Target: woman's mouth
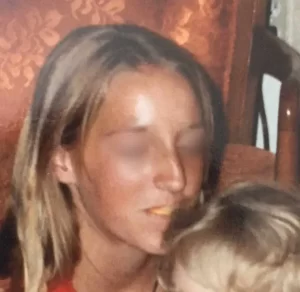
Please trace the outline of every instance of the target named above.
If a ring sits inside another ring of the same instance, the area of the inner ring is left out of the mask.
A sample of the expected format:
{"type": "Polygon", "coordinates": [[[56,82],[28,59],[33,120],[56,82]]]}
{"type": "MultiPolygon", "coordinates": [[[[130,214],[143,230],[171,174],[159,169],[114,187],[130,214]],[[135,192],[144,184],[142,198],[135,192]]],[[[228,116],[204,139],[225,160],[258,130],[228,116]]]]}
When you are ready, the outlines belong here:
{"type": "Polygon", "coordinates": [[[154,215],[165,216],[170,217],[172,214],[174,210],[174,208],[170,206],[163,206],[161,207],[154,207],[147,210],[148,213],[154,215]]]}

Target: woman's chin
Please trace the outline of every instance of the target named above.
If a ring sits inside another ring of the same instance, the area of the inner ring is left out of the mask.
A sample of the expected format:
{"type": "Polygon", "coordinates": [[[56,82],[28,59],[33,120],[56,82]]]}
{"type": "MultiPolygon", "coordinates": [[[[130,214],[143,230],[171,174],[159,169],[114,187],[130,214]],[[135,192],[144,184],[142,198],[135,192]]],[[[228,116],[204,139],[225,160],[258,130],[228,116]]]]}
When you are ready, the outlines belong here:
{"type": "Polygon", "coordinates": [[[142,249],[148,253],[148,254],[157,255],[164,255],[166,252],[166,246],[161,237],[160,239],[156,239],[148,240],[146,244],[144,243],[142,247],[142,249]]]}

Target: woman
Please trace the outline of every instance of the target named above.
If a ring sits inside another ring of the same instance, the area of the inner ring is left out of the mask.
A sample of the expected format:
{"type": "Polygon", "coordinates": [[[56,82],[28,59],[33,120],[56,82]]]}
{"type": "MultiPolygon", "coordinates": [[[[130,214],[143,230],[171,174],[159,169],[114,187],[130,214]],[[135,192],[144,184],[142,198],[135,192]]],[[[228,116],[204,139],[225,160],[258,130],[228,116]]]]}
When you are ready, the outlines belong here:
{"type": "Polygon", "coordinates": [[[79,292],[108,291],[112,292],[125,291],[160,291],[156,283],[157,258],[164,252],[163,235],[175,210],[193,208],[197,201],[208,170],[213,132],[212,101],[204,71],[189,53],[172,42],[144,28],[131,25],[86,26],[75,30],[59,43],[47,59],[38,79],[33,101],[22,130],[15,162],[13,177],[13,192],[10,202],[10,209],[16,221],[19,251],[14,251],[16,263],[20,257],[22,280],[25,292],[50,291],[75,291],[79,292]]]}

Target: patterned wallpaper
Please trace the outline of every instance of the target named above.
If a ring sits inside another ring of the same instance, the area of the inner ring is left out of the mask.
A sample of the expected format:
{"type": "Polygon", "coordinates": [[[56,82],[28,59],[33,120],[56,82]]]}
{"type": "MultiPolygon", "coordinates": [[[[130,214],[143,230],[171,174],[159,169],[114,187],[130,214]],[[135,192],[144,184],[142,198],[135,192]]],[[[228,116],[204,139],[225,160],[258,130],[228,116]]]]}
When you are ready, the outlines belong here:
{"type": "MultiPolygon", "coordinates": [[[[11,120],[12,115],[6,109],[14,104],[16,97],[21,102],[21,96],[31,96],[32,84],[38,70],[41,66],[45,56],[54,45],[68,32],[76,26],[117,22],[131,22],[147,26],[175,39],[178,43],[184,45],[194,52],[205,65],[219,85],[224,85],[225,72],[230,60],[230,51],[228,46],[233,35],[230,22],[236,1],[220,0],[168,0],[75,0],[0,0],[0,88],[1,100],[6,102],[0,102],[0,128],[2,119],[11,120]]],[[[21,104],[13,109],[17,115],[21,114],[25,104],[21,104]]]]}

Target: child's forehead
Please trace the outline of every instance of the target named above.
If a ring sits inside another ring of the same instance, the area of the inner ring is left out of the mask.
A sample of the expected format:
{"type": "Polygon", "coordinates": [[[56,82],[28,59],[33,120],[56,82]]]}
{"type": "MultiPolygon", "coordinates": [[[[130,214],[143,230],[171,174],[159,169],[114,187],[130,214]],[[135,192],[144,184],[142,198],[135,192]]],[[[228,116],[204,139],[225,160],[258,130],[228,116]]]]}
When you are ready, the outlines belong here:
{"type": "Polygon", "coordinates": [[[175,292],[215,292],[215,291],[203,287],[189,276],[188,272],[180,263],[176,263],[176,264],[174,268],[172,279],[173,277],[174,291],[175,292]]]}

